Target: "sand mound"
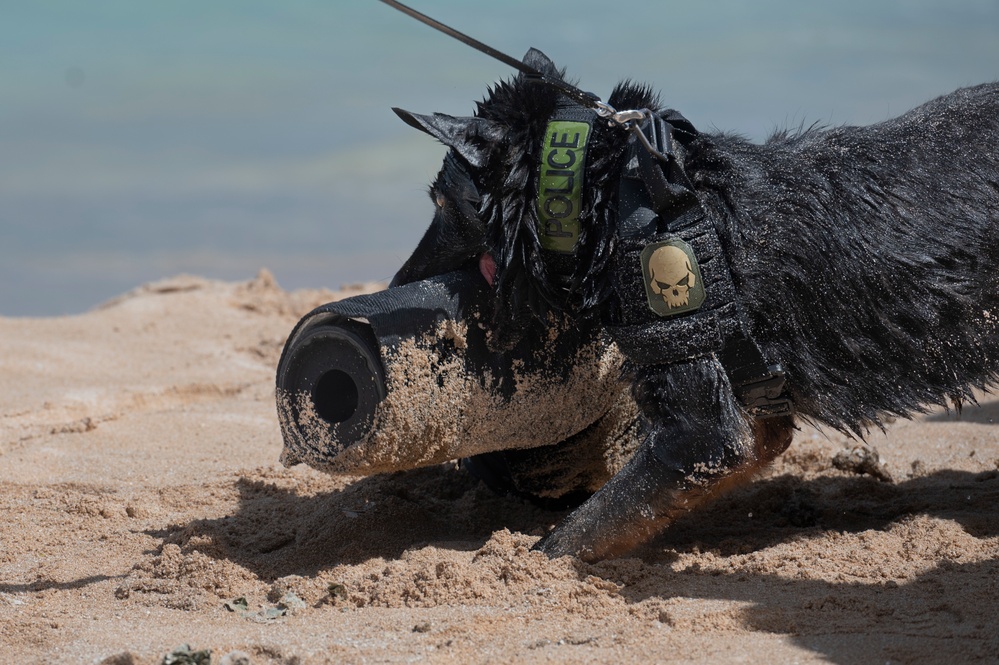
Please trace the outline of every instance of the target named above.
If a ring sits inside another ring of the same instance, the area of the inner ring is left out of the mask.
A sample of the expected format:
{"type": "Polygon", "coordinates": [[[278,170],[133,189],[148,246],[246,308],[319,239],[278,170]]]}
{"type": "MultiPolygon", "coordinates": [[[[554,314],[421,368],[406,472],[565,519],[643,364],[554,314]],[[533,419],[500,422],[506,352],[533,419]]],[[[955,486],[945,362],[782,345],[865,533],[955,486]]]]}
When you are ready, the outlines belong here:
{"type": "Polygon", "coordinates": [[[892,482],[880,480],[864,465],[834,464],[835,455],[858,444],[837,435],[802,429],[791,449],[764,477],[682,521],[632,558],[590,565],[568,558],[550,561],[529,548],[559,517],[520,500],[495,496],[453,464],[361,479],[330,477],[302,467],[283,469],[272,385],[277,355],[296,318],[335,295],[325,291],[285,293],[266,272],[238,285],[185,277],[147,285],[80,317],[0,320],[0,547],[0,651],[16,662],[158,664],[179,645],[212,650],[213,662],[300,663],[430,660],[436,662],[921,662],[994,660],[999,650],[999,479],[999,403],[983,396],[982,406],[897,423],[871,439],[892,482]]]}

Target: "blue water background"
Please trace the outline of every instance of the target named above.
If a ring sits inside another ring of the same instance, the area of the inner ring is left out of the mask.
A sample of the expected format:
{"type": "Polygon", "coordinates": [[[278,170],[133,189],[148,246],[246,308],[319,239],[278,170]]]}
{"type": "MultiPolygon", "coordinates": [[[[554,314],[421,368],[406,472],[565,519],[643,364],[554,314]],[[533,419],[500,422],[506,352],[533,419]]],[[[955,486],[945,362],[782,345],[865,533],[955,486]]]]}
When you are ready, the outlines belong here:
{"type": "MultiPolygon", "coordinates": [[[[286,288],[327,286],[390,277],[417,241],[432,211],[424,190],[438,167],[444,149],[396,119],[390,107],[468,115],[490,82],[513,75],[508,68],[372,0],[239,0],[147,2],[100,0],[0,0],[0,315],[51,315],[83,311],[142,282],[184,272],[228,279],[246,279],[266,265],[286,288]]],[[[999,3],[995,0],[843,0],[832,2],[770,0],[688,3],[654,0],[564,2],[412,0],[412,5],[518,58],[532,45],[543,49],[586,88],[605,96],[621,77],[650,82],[701,130],[724,129],[762,140],[776,128],[810,123],[863,124],[880,121],[957,87],[999,79],[999,3]]]]}

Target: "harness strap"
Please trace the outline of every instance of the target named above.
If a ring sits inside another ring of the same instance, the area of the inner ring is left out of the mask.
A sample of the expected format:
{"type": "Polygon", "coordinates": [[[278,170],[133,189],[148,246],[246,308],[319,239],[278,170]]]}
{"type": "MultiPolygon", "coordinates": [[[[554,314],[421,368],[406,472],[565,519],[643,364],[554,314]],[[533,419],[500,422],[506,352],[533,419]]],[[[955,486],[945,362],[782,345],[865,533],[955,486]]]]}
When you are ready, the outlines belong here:
{"type": "MultiPolygon", "coordinates": [[[[742,405],[755,417],[789,415],[793,410],[791,401],[783,394],[784,376],[781,366],[768,364],[752,337],[742,311],[717,228],[698,201],[683,167],[685,148],[674,135],[674,127],[660,116],[654,116],[639,129],[656,151],[634,145],[619,184],[619,238],[611,268],[612,282],[620,304],[617,321],[606,327],[626,358],[639,365],[664,365],[714,354],[723,366],[742,405]],[[655,158],[655,152],[667,159],[655,158]]],[[[680,116],[678,123],[687,123],[682,132],[693,138],[695,130],[680,116]]]]}
{"type": "Polygon", "coordinates": [[[652,208],[657,214],[665,214],[669,209],[689,207],[697,202],[692,185],[682,167],[682,163],[685,151],[681,144],[673,139],[669,124],[659,116],[650,114],[648,121],[635,127],[635,131],[642,134],[655,151],[645,150],[637,151],[638,169],[647,194],[651,198],[652,208]],[[666,163],[656,155],[666,156],[666,163]]]}

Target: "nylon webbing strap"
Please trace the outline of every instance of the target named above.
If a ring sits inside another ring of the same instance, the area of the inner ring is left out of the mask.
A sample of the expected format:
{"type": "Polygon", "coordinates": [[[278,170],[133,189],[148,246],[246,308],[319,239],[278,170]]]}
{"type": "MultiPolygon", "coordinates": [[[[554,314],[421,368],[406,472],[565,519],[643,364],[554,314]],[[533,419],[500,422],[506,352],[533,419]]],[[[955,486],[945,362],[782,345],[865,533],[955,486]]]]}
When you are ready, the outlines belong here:
{"type": "Polygon", "coordinates": [[[701,215],[697,221],[681,230],[658,232],[646,237],[620,238],[614,260],[614,287],[620,298],[620,324],[608,328],[624,355],[634,362],[645,365],[672,363],[715,353],[722,348],[724,339],[742,328],[735,302],[736,295],[716,230],[707,218],[701,215]],[[696,257],[705,299],[696,311],[674,317],[661,317],[649,307],[647,296],[646,274],[641,268],[641,254],[649,244],[679,239],[688,245],[696,257]]]}
{"type": "Polygon", "coordinates": [[[667,157],[668,162],[664,164],[648,150],[637,150],[638,169],[641,179],[651,200],[653,209],[659,214],[669,218],[671,209],[686,208],[697,203],[693,188],[682,166],[685,151],[682,145],[673,138],[671,126],[660,116],[654,114],[639,128],[645,135],[651,145],[655,147],[660,154],[667,157]]]}
{"type": "Polygon", "coordinates": [[[683,167],[684,147],[672,139],[672,126],[657,116],[641,130],[668,162],[657,160],[647,151],[634,145],[619,185],[619,239],[612,262],[612,281],[619,300],[618,321],[606,327],[625,356],[638,365],[664,365],[714,354],[725,369],[739,400],[757,418],[791,414],[793,405],[783,394],[784,376],[780,366],[770,366],[749,334],[717,229],[697,200],[683,167]]]}

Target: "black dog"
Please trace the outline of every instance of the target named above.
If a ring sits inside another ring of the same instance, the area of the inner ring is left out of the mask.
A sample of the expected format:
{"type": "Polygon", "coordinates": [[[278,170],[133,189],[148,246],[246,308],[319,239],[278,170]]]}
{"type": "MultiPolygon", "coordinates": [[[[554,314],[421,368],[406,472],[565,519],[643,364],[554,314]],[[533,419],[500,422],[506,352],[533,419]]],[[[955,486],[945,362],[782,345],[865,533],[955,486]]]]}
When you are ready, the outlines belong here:
{"type": "MultiPolygon", "coordinates": [[[[571,136],[552,132],[548,121],[579,111],[556,88],[521,75],[494,87],[471,119],[396,113],[451,148],[431,191],[437,211],[430,229],[393,281],[402,284],[476,263],[495,288],[494,341],[499,348],[542,330],[551,310],[579,318],[599,317],[628,357],[635,398],[649,424],[648,438],[626,467],[536,545],[550,556],[573,554],[589,560],[618,555],[651,538],[681,514],[751,475],[788,447],[798,418],[862,435],[888,416],[909,416],[931,405],[971,401],[973,390],[995,384],[999,369],[999,83],[963,89],[877,125],[778,133],[761,146],[732,135],[699,133],[677,113],[663,109],[650,89],[630,83],[619,84],[607,103],[617,109],[649,109],[661,135],[649,151],[633,131],[596,119],[585,141],[585,167],[556,186],[539,184],[540,172],[584,157],[581,151],[570,156],[571,136]],[[541,190],[567,192],[582,178],[578,230],[563,223],[575,201],[568,194],[552,203],[541,190]],[[660,175],[648,170],[648,154],[655,156],[660,175]],[[555,248],[550,235],[576,242],[555,248]]],[[[545,55],[532,49],[523,61],[553,79],[564,78],[545,55]]]]}

